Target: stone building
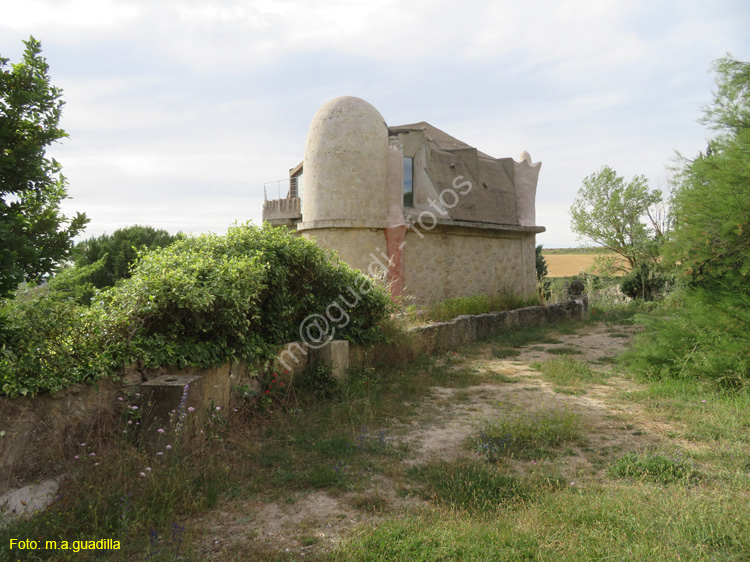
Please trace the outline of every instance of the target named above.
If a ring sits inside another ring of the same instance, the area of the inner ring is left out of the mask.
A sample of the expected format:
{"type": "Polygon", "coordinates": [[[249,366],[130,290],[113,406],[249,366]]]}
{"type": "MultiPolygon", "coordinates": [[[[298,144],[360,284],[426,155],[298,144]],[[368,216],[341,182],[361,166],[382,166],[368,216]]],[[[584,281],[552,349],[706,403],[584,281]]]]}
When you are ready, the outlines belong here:
{"type": "Polygon", "coordinates": [[[535,235],[546,229],[535,225],[535,195],[541,162],[532,163],[528,153],[522,152],[519,163],[510,158],[493,158],[425,122],[389,127],[380,113],[370,103],[355,97],[339,97],[324,104],[313,118],[307,137],[303,162],[290,170],[290,189],[286,198],[264,201],[263,221],[295,229],[300,235],[316,239],[319,246],[336,250],[342,260],[370,275],[386,274],[395,295],[405,295],[418,304],[437,302],[451,297],[508,292],[527,296],[535,293],[535,235]]]}

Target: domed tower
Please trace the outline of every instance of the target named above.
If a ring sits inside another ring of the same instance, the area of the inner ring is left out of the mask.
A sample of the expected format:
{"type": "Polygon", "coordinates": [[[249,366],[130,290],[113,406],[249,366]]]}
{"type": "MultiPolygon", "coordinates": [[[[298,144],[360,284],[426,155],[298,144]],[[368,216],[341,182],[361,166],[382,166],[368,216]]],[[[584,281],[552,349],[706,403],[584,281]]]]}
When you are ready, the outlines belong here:
{"type": "Polygon", "coordinates": [[[316,112],[308,131],[303,162],[290,170],[290,191],[285,199],[264,201],[264,221],[293,228],[304,238],[315,239],[318,246],[336,251],[341,260],[375,278],[385,277],[394,296],[404,295],[420,305],[461,296],[512,292],[523,297],[536,292],[535,235],[546,229],[535,225],[534,203],[540,163],[533,163],[526,152],[517,163],[511,158],[494,158],[425,122],[388,127],[379,110],[360,98],[346,96],[330,100],[316,112]]]}
{"type": "Polygon", "coordinates": [[[324,227],[365,228],[384,228],[387,214],[386,185],[388,142],[388,130],[384,119],[375,107],[360,98],[345,96],[331,100],[322,106],[313,118],[307,137],[304,155],[304,181],[302,193],[303,215],[299,231],[324,227]]]}

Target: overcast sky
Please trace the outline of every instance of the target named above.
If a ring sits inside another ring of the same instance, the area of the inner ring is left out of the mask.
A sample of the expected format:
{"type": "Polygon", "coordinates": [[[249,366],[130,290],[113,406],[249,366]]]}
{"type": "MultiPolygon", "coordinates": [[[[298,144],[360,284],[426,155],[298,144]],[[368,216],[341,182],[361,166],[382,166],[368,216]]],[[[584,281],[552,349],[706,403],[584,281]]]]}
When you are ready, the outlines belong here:
{"type": "Polygon", "coordinates": [[[542,165],[537,196],[537,223],[548,228],[537,240],[549,248],[581,245],[570,231],[568,210],[584,177],[606,164],[627,178],[644,173],[655,187],[661,186],[677,151],[690,158],[702,150],[711,134],[699,121],[702,106],[711,102],[714,83],[711,62],[729,52],[741,60],[750,60],[750,4],[747,0],[679,1],[550,1],[340,0],[316,2],[297,0],[0,0],[0,54],[16,63],[30,34],[40,39],[54,85],[64,89],[63,127],[70,136],[50,152],[59,160],[70,183],[65,212],[84,211],[91,220],[86,237],[134,224],[146,224],[176,232],[223,232],[236,221],[260,224],[264,183],[287,177],[289,169],[301,161],[308,127],[317,109],[330,98],[352,94],[373,103],[391,126],[424,120],[494,157],[517,157],[525,149],[542,165]]]}

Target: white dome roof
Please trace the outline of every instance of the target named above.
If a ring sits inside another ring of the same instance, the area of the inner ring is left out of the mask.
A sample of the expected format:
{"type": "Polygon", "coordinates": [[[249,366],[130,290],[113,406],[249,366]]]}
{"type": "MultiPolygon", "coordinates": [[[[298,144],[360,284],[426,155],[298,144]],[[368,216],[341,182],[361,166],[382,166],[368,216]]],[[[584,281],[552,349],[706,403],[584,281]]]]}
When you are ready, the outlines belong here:
{"type": "Polygon", "coordinates": [[[345,96],[330,100],[319,109],[312,121],[307,137],[304,159],[303,206],[303,222],[344,219],[370,221],[385,221],[387,209],[385,194],[388,140],[388,132],[385,120],[375,107],[360,98],[345,96]]]}

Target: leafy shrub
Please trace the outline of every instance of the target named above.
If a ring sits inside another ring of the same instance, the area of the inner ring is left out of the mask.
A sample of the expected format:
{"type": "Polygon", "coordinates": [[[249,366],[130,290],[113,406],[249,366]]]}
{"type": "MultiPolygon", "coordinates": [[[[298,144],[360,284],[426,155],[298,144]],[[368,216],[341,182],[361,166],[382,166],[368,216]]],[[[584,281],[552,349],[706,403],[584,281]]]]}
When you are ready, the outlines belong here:
{"type": "Polygon", "coordinates": [[[140,359],[149,367],[164,365],[186,365],[207,366],[220,363],[228,358],[258,359],[266,356],[271,351],[261,332],[252,322],[260,313],[259,300],[261,292],[265,287],[264,278],[265,268],[257,255],[231,254],[223,250],[220,237],[213,233],[195,238],[182,240],[173,245],[144,254],[133,270],[134,275],[103,294],[93,307],[106,312],[121,341],[128,342],[125,361],[140,359]]]}
{"type": "Polygon", "coordinates": [[[105,260],[103,259],[88,265],[82,266],[72,266],[61,269],[49,282],[47,286],[40,288],[56,296],[66,299],[71,299],[79,304],[88,305],[90,304],[96,292],[96,288],[91,280],[97,276],[106,265],[105,260]]]}
{"type": "Polygon", "coordinates": [[[654,300],[667,284],[668,277],[655,266],[649,263],[647,264],[642,264],[626,274],[620,281],[620,289],[623,294],[633,299],[654,300]]]}
{"type": "Polygon", "coordinates": [[[548,275],[548,267],[545,259],[543,253],[543,245],[539,244],[540,245],[536,245],[535,252],[535,259],[537,280],[540,282],[548,275]]]}
{"type": "Polygon", "coordinates": [[[325,316],[329,330],[322,335],[362,342],[376,341],[381,336],[376,324],[388,315],[391,303],[388,293],[345,265],[332,259],[312,242],[293,235],[283,228],[259,228],[243,225],[230,228],[225,236],[210,234],[179,240],[170,246],[144,254],[134,269],[132,278],[123,281],[109,292],[106,306],[141,359],[148,364],[185,364],[209,366],[234,357],[254,361],[271,359],[280,344],[307,338],[301,329],[303,321],[311,315],[325,316]]]}
{"type": "Polygon", "coordinates": [[[294,378],[294,388],[298,392],[298,396],[305,397],[313,397],[318,400],[323,400],[339,398],[342,396],[341,387],[339,382],[332,374],[331,369],[321,365],[306,369],[294,378]]]}
{"type": "Polygon", "coordinates": [[[750,330],[750,289],[739,287],[733,290],[727,289],[714,291],[693,289],[685,292],[681,302],[663,316],[646,316],[638,317],[647,329],[636,337],[634,348],[623,355],[623,362],[632,371],[650,380],[693,378],[713,381],[725,388],[737,388],[750,385],[750,356],[748,352],[748,334],[750,330]]]}
{"type": "Polygon", "coordinates": [[[378,326],[392,308],[389,293],[313,244],[282,229],[261,228],[244,225],[231,228],[225,236],[210,234],[181,239],[170,246],[142,253],[130,276],[114,287],[96,292],[91,308],[78,305],[70,291],[51,287],[48,295],[0,306],[0,335],[3,339],[0,373],[3,393],[11,396],[57,390],[74,382],[113,373],[115,368],[138,360],[148,366],[171,365],[215,366],[233,358],[258,363],[270,360],[281,344],[305,338],[299,327],[311,314],[327,318],[328,332],[321,335],[369,343],[383,338],[378,326]]]}
{"type": "Polygon", "coordinates": [[[70,299],[62,298],[58,292],[30,298],[21,297],[9,301],[0,308],[0,335],[3,343],[0,349],[0,395],[16,396],[21,395],[32,395],[40,391],[55,392],[77,382],[96,379],[110,372],[112,367],[107,357],[99,352],[106,344],[105,324],[98,311],[89,310],[70,299]]]}
{"type": "Polygon", "coordinates": [[[680,184],[674,198],[675,227],[665,248],[665,260],[676,264],[682,279],[691,285],[682,294],[682,304],[662,318],[645,319],[648,335],[637,338],[628,362],[632,369],[651,378],[692,378],[712,380],[729,387],[747,386],[750,381],[749,331],[750,325],[750,290],[747,283],[750,270],[750,230],[747,225],[750,202],[750,169],[747,165],[750,136],[750,64],[727,57],[716,61],[717,88],[713,104],[707,108],[704,121],[721,133],[709,142],[707,150],[691,161],[683,161],[683,168],[678,178],[680,184]]]}

